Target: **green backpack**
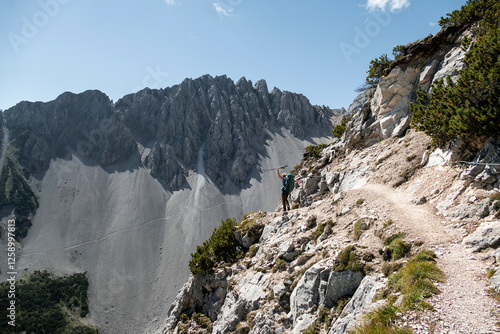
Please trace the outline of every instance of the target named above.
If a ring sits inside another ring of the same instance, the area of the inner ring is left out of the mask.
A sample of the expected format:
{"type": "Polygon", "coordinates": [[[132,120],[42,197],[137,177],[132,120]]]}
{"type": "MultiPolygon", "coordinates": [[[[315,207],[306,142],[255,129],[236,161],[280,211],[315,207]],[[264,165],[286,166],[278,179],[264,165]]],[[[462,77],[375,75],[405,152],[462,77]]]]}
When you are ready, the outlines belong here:
{"type": "Polygon", "coordinates": [[[294,181],[294,175],[290,173],[286,176],[286,182],[287,192],[290,193],[293,191],[295,182],[294,181]]]}

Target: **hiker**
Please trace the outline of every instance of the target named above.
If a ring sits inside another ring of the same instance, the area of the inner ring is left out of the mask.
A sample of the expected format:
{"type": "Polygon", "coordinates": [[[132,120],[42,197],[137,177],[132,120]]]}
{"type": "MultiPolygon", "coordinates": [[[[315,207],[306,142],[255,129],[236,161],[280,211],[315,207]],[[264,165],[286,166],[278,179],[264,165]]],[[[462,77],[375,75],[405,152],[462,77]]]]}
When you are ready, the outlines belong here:
{"type": "Polygon", "coordinates": [[[290,173],[287,175],[286,173],[280,174],[279,168],[277,168],[277,172],[279,177],[282,181],[282,185],[281,190],[282,190],[282,194],[283,212],[285,212],[290,209],[290,207],[288,199],[289,195],[293,189],[294,187],[294,175],[290,173]]]}

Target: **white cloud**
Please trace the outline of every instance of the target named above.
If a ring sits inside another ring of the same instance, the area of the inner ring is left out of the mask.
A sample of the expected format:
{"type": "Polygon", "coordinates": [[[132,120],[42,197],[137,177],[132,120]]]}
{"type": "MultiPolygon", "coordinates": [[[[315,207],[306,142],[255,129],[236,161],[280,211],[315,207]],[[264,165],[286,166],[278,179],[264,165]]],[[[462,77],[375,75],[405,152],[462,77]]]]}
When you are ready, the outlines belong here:
{"type": "Polygon", "coordinates": [[[170,6],[172,5],[176,5],[176,4],[175,0],[165,0],[166,4],[170,6]]]}
{"type": "Polygon", "coordinates": [[[227,9],[223,8],[220,4],[216,3],[213,3],[213,6],[218,14],[225,16],[232,16],[233,14],[233,8],[229,8],[227,9]]]}
{"type": "Polygon", "coordinates": [[[391,12],[405,8],[409,7],[410,3],[410,0],[367,0],[367,2],[366,7],[371,11],[376,10],[380,10],[385,11],[388,7],[391,12]]]}

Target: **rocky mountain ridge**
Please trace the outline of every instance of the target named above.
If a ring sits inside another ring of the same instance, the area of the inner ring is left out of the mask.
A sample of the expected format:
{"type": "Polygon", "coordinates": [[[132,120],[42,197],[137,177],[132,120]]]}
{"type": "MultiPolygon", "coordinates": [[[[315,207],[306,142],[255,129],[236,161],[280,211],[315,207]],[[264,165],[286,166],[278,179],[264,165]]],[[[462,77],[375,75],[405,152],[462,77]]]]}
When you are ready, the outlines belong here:
{"type": "Polygon", "coordinates": [[[254,84],[243,77],[236,83],[224,76],[214,78],[206,75],[197,79],[186,79],[179,85],[157,90],[145,89],[137,93],[127,95],[113,104],[103,92],[89,91],[80,94],[64,93],[55,100],[47,103],[23,102],[4,112],[5,126],[10,131],[13,144],[19,151],[19,161],[25,171],[39,175],[44,173],[52,159],[66,157],[70,154],[76,154],[90,163],[111,169],[133,156],[141,157],[134,168],[143,165],[150,170],[152,175],[174,191],[185,185],[186,177],[190,170],[195,170],[199,152],[202,147],[206,173],[222,190],[229,182],[238,189],[248,185],[250,171],[257,164],[268,136],[267,132],[278,133],[284,128],[300,139],[325,137],[331,134],[332,117],[343,112],[325,107],[312,106],[304,95],[283,92],[276,88],[269,92],[265,80],[260,80],[254,84]]]}
{"type": "MultiPolygon", "coordinates": [[[[498,289],[498,214],[499,164],[498,140],[489,140],[468,162],[466,167],[453,163],[464,155],[465,144],[456,140],[446,149],[435,149],[426,135],[409,131],[409,102],[415,101],[417,86],[428,90],[431,83],[449,74],[456,75],[463,66],[462,39],[475,36],[471,30],[451,30],[412,44],[403,60],[395,62],[376,87],[361,94],[348,109],[349,120],[341,140],[330,141],[333,117],[346,111],[313,106],[303,96],[273,89],[269,92],[265,83],[206,76],[161,90],[145,89],[113,103],[103,92],[66,93],[50,103],[22,103],[3,113],[4,128],[27,180],[40,202],[27,237],[18,244],[18,269],[29,271],[48,268],[58,274],[86,272],[90,282],[90,320],[99,326],[103,333],[226,332],[251,333],[344,333],[360,323],[363,315],[373,308],[404,297],[401,290],[392,295],[387,277],[401,268],[422,250],[431,250],[435,256],[423,254],[442,267],[449,281],[435,283],[444,294],[433,296],[397,319],[397,325],[418,332],[496,332],[497,304],[487,295],[490,282],[498,289]],[[252,232],[235,235],[248,257],[220,267],[212,275],[192,276],[173,300],[188,275],[188,257],[227,217],[239,217],[253,211],[243,221],[252,232]],[[273,211],[279,198],[279,181],[276,176],[276,166],[295,166],[307,144],[330,143],[317,160],[307,160],[295,170],[301,184],[291,197],[300,207],[284,215],[273,211]],[[335,270],[346,248],[354,251],[364,269],[335,270]],[[396,234],[400,236],[396,244],[404,250],[402,258],[392,254],[397,251],[384,243],[396,234]],[[487,271],[492,274],[489,282],[484,278],[487,271]],[[427,310],[430,303],[437,313],[427,310]]],[[[3,212],[2,227],[12,214],[9,206],[3,212]]]]}

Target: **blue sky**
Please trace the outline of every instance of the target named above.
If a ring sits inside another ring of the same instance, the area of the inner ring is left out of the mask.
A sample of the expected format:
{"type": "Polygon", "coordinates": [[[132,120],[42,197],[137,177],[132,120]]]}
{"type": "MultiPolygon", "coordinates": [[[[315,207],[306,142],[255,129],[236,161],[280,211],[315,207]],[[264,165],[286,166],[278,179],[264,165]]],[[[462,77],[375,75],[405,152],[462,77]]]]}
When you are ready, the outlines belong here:
{"type": "Polygon", "coordinates": [[[348,107],[356,95],[355,89],[363,83],[370,60],[386,53],[390,55],[395,45],[409,43],[439,31],[438,21],[440,17],[465,4],[466,0],[272,0],[268,1],[248,0],[37,0],[5,0],[0,3],[0,108],[4,110],[23,100],[34,101],[49,101],[66,91],[77,93],[90,89],[99,89],[115,101],[124,95],[146,87],[161,88],[178,84],[185,78],[196,78],[205,74],[226,75],[235,81],[244,76],[253,82],[265,78],[270,90],[274,87],[303,94],[314,104],[327,105],[333,108],[348,107]]]}

